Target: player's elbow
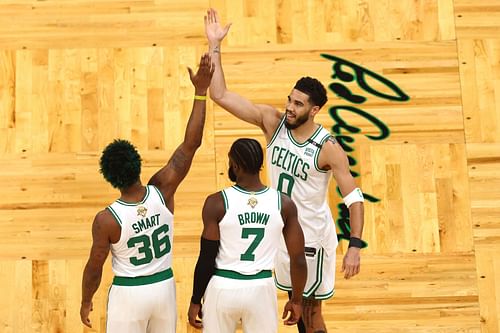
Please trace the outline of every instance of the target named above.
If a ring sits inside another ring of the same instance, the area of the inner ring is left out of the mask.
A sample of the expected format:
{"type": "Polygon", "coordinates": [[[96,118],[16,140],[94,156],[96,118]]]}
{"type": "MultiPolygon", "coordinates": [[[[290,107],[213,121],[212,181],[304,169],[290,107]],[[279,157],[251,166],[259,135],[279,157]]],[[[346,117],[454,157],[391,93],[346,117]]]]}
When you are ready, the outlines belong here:
{"type": "Polygon", "coordinates": [[[219,89],[213,90],[215,89],[210,89],[210,97],[214,102],[218,104],[222,103],[225,94],[225,90],[223,89],[219,89]]]}

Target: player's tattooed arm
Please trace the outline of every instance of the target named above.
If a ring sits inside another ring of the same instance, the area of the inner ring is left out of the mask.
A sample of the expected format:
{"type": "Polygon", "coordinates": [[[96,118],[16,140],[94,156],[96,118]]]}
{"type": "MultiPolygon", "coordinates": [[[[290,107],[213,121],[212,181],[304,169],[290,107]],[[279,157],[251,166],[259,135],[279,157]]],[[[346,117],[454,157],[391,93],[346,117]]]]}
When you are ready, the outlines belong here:
{"type": "Polygon", "coordinates": [[[175,151],[169,160],[169,162],[150,179],[149,184],[154,185],[160,190],[165,200],[167,206],[173,213],[173,196],[181,182],[186,176],[189,170],[196,151],[201,146],[206,114],[206,93],[210,83],[214,70],[209,54],[205,54],[201,57],[198,71],[194,75],[192,69],[189,69],[189,75],[195,89],[195,96],[192,109],[185,132],[183,141],[175,151]]]}
{"type": "Polygon", "coordinates": [[[333,144],[337,144],[337,141],[335,137],[334,136],[330,136],[328,139],[328,141],[329,141],[333,144]]]}

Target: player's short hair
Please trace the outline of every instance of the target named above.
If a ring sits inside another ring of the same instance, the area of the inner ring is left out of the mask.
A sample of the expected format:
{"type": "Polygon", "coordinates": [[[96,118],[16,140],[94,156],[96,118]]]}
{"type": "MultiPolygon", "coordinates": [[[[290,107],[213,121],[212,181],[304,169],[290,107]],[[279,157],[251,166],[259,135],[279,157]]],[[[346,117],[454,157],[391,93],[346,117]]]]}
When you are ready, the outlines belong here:
{"type": "Polygon", "coordinates": [[[258,174],[262,168],[263,162],[263,152],[262,148],[260,144],[257,140],[248,138],[240,138],[235,141],[232,145],[229,152],[229,156],[233,161],[235,163],[246,172],[252,174],[258,174]]]}
{"type": "Polygon", "coordinates": [[[130,186],[140,179],[141,167],[141,158],[135,147],[128,140],[116,139],[103,150],[100,160],[100,170],[105,180],[109,182],[114,188],[123,189],[130,186]]]}
{"type": "Polygon", "coordinates": [[[326,104],[327,100],[327,93],[325,88],[322,83],[318,80],[314,78],[308,77],[302,77],[295,84],[294,88],[308,95],[310,101],[313,105],[321,107],[326,104]]]}

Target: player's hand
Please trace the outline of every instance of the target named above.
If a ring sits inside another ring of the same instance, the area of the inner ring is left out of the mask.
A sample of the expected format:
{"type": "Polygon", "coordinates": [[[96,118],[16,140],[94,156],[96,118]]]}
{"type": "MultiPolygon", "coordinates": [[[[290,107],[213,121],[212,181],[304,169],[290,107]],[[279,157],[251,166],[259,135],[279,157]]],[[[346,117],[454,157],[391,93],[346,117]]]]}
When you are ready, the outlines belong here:
{"type": "Polygon", "coordinates": [[[190,79],[193,84],[195,88],[195,95],[205,95],[207,90],[209,86],[215,69],[215,65],[211,63],[211,58],[209,54],[205,52],[200,59],[199,67],[195,75],[192,70],[189,66],[188,69],[190,79]]]}
{"type": "Polygon", "coordinates": [[[344,279],[348,279],[356,275],[360,272],[360,249],[355,247],[349,247],[343,259],[342,272],[344,272],[344,279]]]}
{"type": "Polygon", "coordinates": [[[207,14],[204,18],[205,24],[205,32],[209,43],[213,43],[218,44],[222,41],[227,34],[232,23],[230,23],[223,27],[221,26],[220,21],[219,15],[215,9],[211,8],[207,10],[207,14]]]}
{"type": "Polygon", "coordinates": [[[190,305],[188,312],[188,318],[190,325],[198,329],[202,329],[202,324],[201,320],[198,320],[197,317],[201,319],[202,317],[202,308],[201,304],[195,304],[191,302],[190,305]]]}
{"type": "Polygon", "coordinates": [[[91,302],[83,302],[81,303],[80,314],[82,323],[90,328],[92,328],[91,322],[89,318],[89,315],[90,313],[93,309],[93,303],[91,302]]]}
{"type": "Polygon", "coordinates": [[[290,299],[285,305],[283,313],[282,318],[284,321],[284,325],[295,325],[299,320],[302,314],[302,302],[298,303],[292,302],[290,299]]]}

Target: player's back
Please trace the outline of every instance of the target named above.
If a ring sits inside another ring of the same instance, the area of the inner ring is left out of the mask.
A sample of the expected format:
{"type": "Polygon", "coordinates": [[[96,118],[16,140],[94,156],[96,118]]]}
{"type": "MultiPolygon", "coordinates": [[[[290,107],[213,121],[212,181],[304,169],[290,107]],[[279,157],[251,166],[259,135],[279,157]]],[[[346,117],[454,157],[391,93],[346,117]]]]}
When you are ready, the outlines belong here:
{"type": "Polygon", "coordinates": [[[220,243],[219,252],[216,259],[216,266],[217,270],[231,271],[246,275],[256,274],[264,270],[272,270],[274,266],[274,259],[283,228],[283,220],[281,214],[281,194],[277,191],[268,187],[256,192],[250,192],[236,185],[222,190],[226,213],[219,223],[220,237],[220,243]]]}
{"type": "Polygon", "coordinates": [[[107,208],[112,214],[121,228],[120,240],[116,243],[111,245],[112,259],[112,268],[117,277],[127,277],[148,276],[168,270],[171,274],[170,268],[172,263],[171,252],[171,241],[173,234],[173,215],[167,208],[160,192],[155,186],[147,185],[144,199],[137,203],[128,203],[121,200],[117,200],[107,208]]]}

